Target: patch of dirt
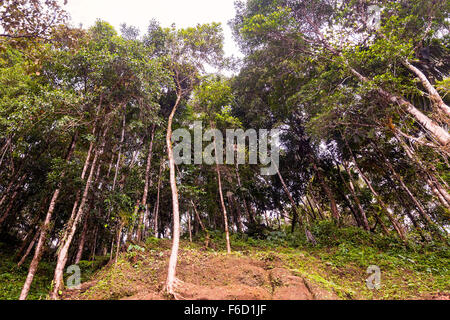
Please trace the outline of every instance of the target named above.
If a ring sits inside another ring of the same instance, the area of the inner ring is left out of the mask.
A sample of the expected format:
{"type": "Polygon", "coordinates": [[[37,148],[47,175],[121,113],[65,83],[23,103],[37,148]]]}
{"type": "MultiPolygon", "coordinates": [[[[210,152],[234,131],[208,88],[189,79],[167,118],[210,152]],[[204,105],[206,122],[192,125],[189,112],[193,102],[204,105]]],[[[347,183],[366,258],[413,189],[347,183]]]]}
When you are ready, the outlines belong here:
{"type": "Polygon", "coordinates": [[[424,297],[424,300],[450,300],[450,293],[441,293],[441,292],[436,294],[424,297]]]}
{"type": "Polygon", "coordinates": [[[292,275],[290,271],[280,268],[276,268],[271,271],[271,275],[273,290],[273,300],[314,300],[314,297],[308,287],[305,283],[304,279],[296,276],[292,275]]]}
{"type": "MultiPolygon", "coordinates": [[[[189,250],[180,250],[179,262],[177,268],[177,277],[180,281],[176,287],[177,299],[196,300],[304,300],[339,299],[336,295],[301,277],[295,275],[290,271],[281,267],[282,263],[272,259],[264,260],[257,260],[246,257],[230,256],[218,254],[213,252],[189,250]]],[[[121,262],[116,266],[111,266],[94,281],[83,284],[82,289],[74,291],[66,291],[63,298],[73,300],[88,298],[92,299],[129,300],[163,300],[168,298],[161,293],[166,279],[169,254],[169,249],[162,252],[147,254],[140,262],[133,260],[121,262]]]]}
{"type": "Polygon", "coordinates": [[[147,291],[143,291],[133,296],[132,296],[120,299],[121,300],[143,301],[158,300],[165,300],[163,296],[160,293],[156,292],[147,291]]]}
{"type": "Polygon", "coordinates": [[[233,284],[226,286],[216,286],[212,287],[195,285],[191,283],[182,283],[177,289],[178,298],[188,300],[271,300],[271,295],[268,290],[261,287],[248,286],[243,284],[233,284]]]}
{"type": "Polygon", "coordinates": [[[80,294],[84,293],[96,284],[96,281],[90,281],[81,284],[80,289],[76,289],[68,290],[64,291],[62,297],[60,297],[64,300],[78,300],[80,294]]]}

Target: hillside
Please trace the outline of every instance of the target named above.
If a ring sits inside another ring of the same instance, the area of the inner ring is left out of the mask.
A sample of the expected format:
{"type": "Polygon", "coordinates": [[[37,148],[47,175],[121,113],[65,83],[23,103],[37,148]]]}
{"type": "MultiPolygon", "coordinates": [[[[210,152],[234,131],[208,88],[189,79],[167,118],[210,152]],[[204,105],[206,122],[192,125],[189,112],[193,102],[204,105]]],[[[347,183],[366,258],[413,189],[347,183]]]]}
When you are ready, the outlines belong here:
{"type": "MultiPolygon", "coordinates": [[[[203,242],[190,243],[186,240],[182,242],[177,275],[181,281],[177,284],[177,299],[201,300],[309,300],[348,299],[352,300],[367,299],[450,299],[450,258],[448,249],[414,251],[394,247],[383,252],[379,249],[355,242],[361,241],[361,232],[346,235],[355,238],[334,247],[321,246],[315,247],[300,245],[295,248],[291,246],[280,246],[273,241],[250,240],[246,241],[235,239],[232,254],[226,254],[224,239],[217,239],[213,242],[216,249],[205,249],[203,242]],[[368,290],[365,281],[368,277],[367,265],[378,264],[382,271],[381,286],[380,290],[368,290]]],[[[116,264],[110,263],[93,275],[91,279],[83,284],[80,291],[65,291],[62,299],[99,300],[118,300],[122,299],[143,300],[168,299],[161,294],[167,273],[167,267],[171,244],[168,240],[161,240],[150,238],[145,245],[129,247],[129,251],[121,254],[116,264]]]]}

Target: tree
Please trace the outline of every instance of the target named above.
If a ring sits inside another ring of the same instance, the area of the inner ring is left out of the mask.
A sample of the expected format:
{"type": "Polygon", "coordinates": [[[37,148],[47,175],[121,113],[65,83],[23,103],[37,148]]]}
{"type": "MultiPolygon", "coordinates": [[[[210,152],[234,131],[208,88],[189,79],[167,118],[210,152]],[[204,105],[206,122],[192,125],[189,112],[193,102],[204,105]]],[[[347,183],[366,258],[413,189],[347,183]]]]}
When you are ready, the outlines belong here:
{"type": "Polygon", "coordinates": [[[172,251],[169,265],[166,289],[169,294],[175,296],[176,274],[176,269],[179,245],[180,233],[180,220],[178,191],[176,180],[175,162],[172,144],[172,128],[176,112],[183,99],[187,97],[192,90],[198,78],[199,73],[204,67],[204,63],[208,63],[212,65],[218,65],[223,54],[223,39],[220,24],[214,24],[199,25],[194,28],[180,29],[178,30],[174,27],[167,29],[156,28],[150,29],[150,33],[148,36],[148,43],[165,48],[164,53],[167,58],[167,67],[173,76],[175,101],[170,110],[168,121],[166,140],[170,174],[170,182],[172,193],[173,221],[173,240],[172,251]],[[161,34],[165,42],[159,42],[161,34]]]}

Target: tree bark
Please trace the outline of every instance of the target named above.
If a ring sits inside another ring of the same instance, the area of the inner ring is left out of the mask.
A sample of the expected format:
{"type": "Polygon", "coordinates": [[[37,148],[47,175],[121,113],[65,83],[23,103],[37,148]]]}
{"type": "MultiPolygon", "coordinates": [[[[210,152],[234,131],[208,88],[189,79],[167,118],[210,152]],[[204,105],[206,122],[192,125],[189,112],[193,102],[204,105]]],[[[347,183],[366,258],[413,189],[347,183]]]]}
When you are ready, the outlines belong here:
{"type": "Polygon", "coordinates": [[[191,217],[190,210],[187,211],[188,232],[189,230],[189,239],[192,244],[193,241],[192,236],[191,221],[191,217]]]}
{"type": "Polygon", "coordinates": [[[337,221],[339,221],[340,217],[340,215],[337,206],[336,201],[329,187],[326,183],[319,169],[315,159],[313,157],[312,162],[312,164],[314,169],[321,184],[330,202],[330,207],[333,218],[337,221]]]}
{"type": "Polygon", "coordinates": [[[360,214],[364,229],[368,231],[370,230],[369,224],[368,221],[367,216],[356,193],[356,191],[352,176],[352,175],[347,164],[343,163],[343,166],[349,176],[349,182],[348,184],[350,192],[357,207],[360,214]]]}
{"type": "MultiPolygon", "coordinates": [[[[297,206],[280,172],[278,168],[277,169],[277,173],[280,180],[282,184],[283,188],[291,203],[293,209],[293,213],[294,215],[292,221],[292,230],[290,231],[294,232],[295,230],[295,223],[297,222],[299,215],[298,207],[297,206]]],[[[303,222],[301,221],[300,222],[303,224],[303,222]]],[[[302,221],[302,218],[300,218],[301,219],[302,221]]]]}
{"type": "Polygon", "coordinates": [[[316,207],[322,220],[326,219],[325,218],[324,214],[314,195],[314,194],[311,190],[310,193],[309,193],[311,197],[310,199],[314,207],[316,207]]]}
{"type": "MultiPolygon", "coordinates": [[[[227,212],[224,200],[224,196],[223,194],[221,176],[219,164],[218,150],[217,149],[216,138],[214,138],[215,155],[216,165],[216,171],[218,183],[218,188],[220,200],[224,222],[224,226],[226,238],[227,253],[230,254],[231,252],[230,236],[229,234],[228,219],[227,212]]],[[[213,127],[212,123],[211,122],[211,127],[213,127]]]]}
{"type": "Polygon", "coordinates": [[[166,282],[166,290],[169,295],[175,296],[176,272],[180,238],[180,220],[179,207],[178,190],[176,182],[176,177],[175,162],[172,144],[172,126],[174,117],[182,97],[181,88],[177,95],[177,99],[174,105],[168,120],[168,126],[166,138],[167,149],[170,172],[170,181],[172,196],[173,218],[173,233],[172,231],[173,240],[171,254],[169,262],[167,279],[166,282]]]}
{"type": "Polygon", "coordinates": [[[153,145],[156,126],[155,123],[152,128],[151,139],[148,153],[146,171],[145,179],[145,183],[143,195],[141,203],[145,208],[145,212],[141,212],[139,217],[139,221],[137,235],[137,241],[142,241],[142,234],[144,215],[148,216],[148,212],[147,201],[150,182],[150,175],[152,159],[153,151],[153,145]]]}
{"type": "Polygon", "coordinates": [[[39,237],[40,233],[39,229],[35,234],[27,249],[25,253],[22,257],[20,261],[18,262],[17,267],[19,267],[20,268],[25,261],[28,256],[33,248],[36,242],[39,237]]]}
{"type": "Polygon", "coordinates": [[[385,213],[388,217],[391,222],[391,223],[398,234],[401,240],[405,243],[406,243],[406,238],[403,230],[399,223],[393,216],[389,211],[386,205],[382,200],[380,196],[375,190],[372,185],[369,179],[363,174],[358,165],[356,161],[356,159],[350,149],[349,149],[352,155],[353,160],[355,165],[355,167],[360,175],[362,177],[366,184],[369,188],[377,201],[380,205],[385,213]]]}
{"type": "Polygon", "coordinates": [[[113,190],[115,190],[115,186],[116,186],[119,169],[122,154],[122,150],[125,136],[126,118],[125,112],[124,111],[122,122],[122,128],[121,137],[119,145],[119,151],[117,160],[115,168],[115,172],[113,182],[113,190]]]}
{"type": "MultiPolygon", "coordinates": [[[[245,197],[244,195],[242,201],[243,199],[244,208],[247,214],[250,223],[256,223],[255,218],[252,211],[249,207],[245,197]]],[[[238,186],[241,190],[242,186],[239,171],[239,166],[236,160],[236,164],[235,169],[238,185],[238,186]]]]}
{"type": "Polygon", "coordinates": [[[158,238],[159,236],[159,227],[158,220],[159,212],[160,198],[160,194],[162,179],[162,174],[164,167],[164,162],[162,161],[161,160],[160,169],[158,181],[157,194],[157,198],[155,207],[154,222],[154,226],[155,238],[158,238]]]}
{"type": "Polygon", "coordinates": [[[89,215],[89,211],[84,220],[82,232],[78,248],[75,261],[75,264],[79,264],[82,258],[86,237],[88,227],[89,215]]]}
{"type": "MultiPolygon", "coordinates": [[[[401,97],[391,93],[381,88],[376,88],[377,92],[386,100],[394,104],[404,107],[407,112],[414,117],[416,121],[422,125],[425,129],[429,131],[438,142],[444,147],[450,144],[450,135],[447,130],[441,127],[424,114],[419,110],[411,103],[405,99],[401,97]]],[[[350,70],[361,82],[368,83],[369,79],[365,77],[358,72],[353,68],[349,66],[350,70]]]]}
{"type": "MultiPolygon", "coordinates": [[[[54,192],[47,212],[46,217],[42,226],[39,238],[32,261],[29,268],[28,274],[19,298],[21,300],[26,300],[33,280],[39,264],[47,238],[48,231],[56,204],[60,193],[62,185],[62,181],[65,175],[65,170],[61,174],[61,178],[57,188],[54,192]]],[[[69,162],[74,152],[78,136],[77,132],[72,139],[72,141],[65,159],[67,164],[69,162]]]]}
{"type": "Polygon", "coordinates": [[[416,75],[419,79],[422,84],[429,94],[432,102],[437,106],[439,111],[443,112],[447,117],[450,117],[450,107],[444,103],[443,99],[438,92],[430,82],[422,71],[411,64],[408,60],[404,60],[403,65],[416,75]]]}
{"type": "Polygon", "coordinates": [[[84,213],[84,209],[92,182],[98,159],[103,153],[106,141],[106,135],[109,128],[106,122],[104,132],[102,136],[102,144],[100,148],[96,150],[91,166],[91,168],[81,200],[80,204],[74,219],[68,222],[67,235],[60,244],[56,267],[53,282],[54,286],[50,296],[53,299],[57,299],[59,290],[63,287],[63,278],[64,270],[68,257],[68,252],[79,222],[81,220],[84,213]]]}
{"type": "Polygon", "coordinates": [[[433,192],[438,198],[441,202],[446,208],[450,208],[450,195],[447,191],[439,182],[432,173],[428,172],[427,168],[417,156],[413,150],[408,146],[401,136],[397,133],[395,128],[393,132],[397,140],[400,143],[408,157],[417,165],[420,171],[422,171],[424,177],[428,185],[429,185],[433,192]]]}

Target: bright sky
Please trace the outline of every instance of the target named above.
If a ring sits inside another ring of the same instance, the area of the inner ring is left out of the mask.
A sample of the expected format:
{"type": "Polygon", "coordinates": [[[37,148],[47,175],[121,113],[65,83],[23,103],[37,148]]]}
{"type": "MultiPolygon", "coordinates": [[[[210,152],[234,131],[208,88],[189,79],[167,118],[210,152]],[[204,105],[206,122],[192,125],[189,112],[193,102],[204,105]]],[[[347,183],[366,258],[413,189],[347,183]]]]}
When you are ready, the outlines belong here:
{"type": "Polygon", "coordinates": [[[233,39],[231,29],[228,25],[228,21],[235,16],[234,0],[69,0],[66,9],[72,16],[72,24],[77,25],[81,24],[86,28],[92,26],[98,18],[107,21],[115,27],[117,31],[120,31],[120,25],[123,23],[137,27],[141,30],[141,34],[145,33],[150,20],[153,18],[160,22],[163,27],[168,27],[173,23],[182,28],[196,25],[198,23],[221,22],[224,30],[225,38],[225,52],[227,56],[233,55],[237,56],[241,56],[238,48],[233,39]]]}

